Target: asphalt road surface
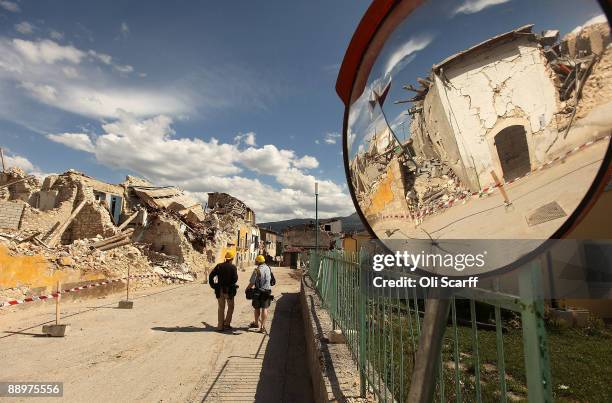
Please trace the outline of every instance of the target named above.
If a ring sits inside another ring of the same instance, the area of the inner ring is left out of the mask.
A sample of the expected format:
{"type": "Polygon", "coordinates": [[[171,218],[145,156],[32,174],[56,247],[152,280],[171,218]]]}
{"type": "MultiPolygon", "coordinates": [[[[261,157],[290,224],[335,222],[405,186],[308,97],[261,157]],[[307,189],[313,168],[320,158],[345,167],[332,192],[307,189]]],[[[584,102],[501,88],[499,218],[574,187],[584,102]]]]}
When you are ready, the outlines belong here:
{"type": "MultiPolygon", "coordinates": [[[[63,303],[62,322],[71,324],[70,333],[64,338],[45,337],[41,332],[42,323],[53,323],[55,316],[54,302],[36,302],[28,309],[5,308],[0,315],[0,381],[64,382],[64,401],[94,401],[198,402],[207,401],[309,402],[313,401],[310,376],[306,364],[304,333],[299,306],[299,276],[288,268],[273,268],[278,282],[273,291],[275,298],[267,324],[268,336],[247,328],[253,316],[250,304],[243,296],[250,272],[239,272],[240,278],[233,323],[236,331],[221,333],[216,331],[217,302],[209,285],[194,283],[153,288],[134,293],[134,310],[121,310],[116,307],[123,294],[63,303]]],[[[61,400],[55,398],[37,400],[61,400]]]]}

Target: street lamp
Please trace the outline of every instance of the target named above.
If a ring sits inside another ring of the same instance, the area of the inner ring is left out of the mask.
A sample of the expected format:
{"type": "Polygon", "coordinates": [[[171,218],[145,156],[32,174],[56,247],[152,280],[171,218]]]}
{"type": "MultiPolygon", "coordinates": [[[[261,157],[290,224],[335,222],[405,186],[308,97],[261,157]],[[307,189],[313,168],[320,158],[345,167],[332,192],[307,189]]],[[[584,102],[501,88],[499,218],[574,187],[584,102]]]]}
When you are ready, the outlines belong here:
{"type": "Polygon", "coordinates": [[[315,182],[315,251],[318,256],[319,248],[319,239],[318,241],[319,236],[318,231],[319,231],[318,210],[318,182],[315,182]]]}

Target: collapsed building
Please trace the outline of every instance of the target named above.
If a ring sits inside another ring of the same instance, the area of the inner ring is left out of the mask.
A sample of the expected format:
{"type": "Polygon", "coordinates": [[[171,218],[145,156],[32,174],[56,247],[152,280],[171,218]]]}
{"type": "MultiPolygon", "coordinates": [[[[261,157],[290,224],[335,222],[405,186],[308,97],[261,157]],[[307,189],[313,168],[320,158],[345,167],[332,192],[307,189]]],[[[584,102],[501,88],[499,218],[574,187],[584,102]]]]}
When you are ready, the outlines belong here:
{"type": "Polygon", "coordinates": [[[318,229],[315,222],[311,221],[306,223],[287,227],[282,232],[282,243],[283,265],[295,268],[300,267],[300,260],[306,258],[305,254],[316,248],[323,250],[342,249],[341,239],[342,235],[342,222],[338,219],[324,219],[319,221],[318,229]]]}
{"type": "Polygon", "coordinates": [[[449,57],[434,65],[427,77],[416,79],[420,86],[406,85],[406,89],[415,95],[404,102],[410,103],[410,139],[400,143],[388,129],[371,137],[368,149],[358,154],[351,162],[353,187],[364,212],[372,222],[383,216],[418,219],[424,211],[432,211],[441,203],[481,191],[497,181],[491,172],[506,182],[517,179],[586,142],[602,136],[602,130],[568,130],[594,109],[605,107],[612,95],[612,61],[609,26],[605,23],[585,27],[582,31],[569,34],[559,41],[559,31],[532,32],[533,25],[527,25],[494,37],[449,57]]]}
{"type": "Polygon", "coordinates": [[[156,273],[166,278],[189,281],[205,275],[212,266],[221,261],[228,250],[235,250],[239,266],[243,267],[254,262],[257,231],[254,212],[238,199],[224,193],[210,193],[207,208],[177,187],[156,187],[145,180],[129,176],[123,183],[116,185],[103,182],[78,172],[71,171],[58,175],[49,175],[41,181],[17,168],[12,168],[0,174],[0,246],[8,250],[8,256],[41,256],[48,262],[49,268],[37,274],[42,278],[35,278],[25,273],[12,273],[9,284],[0,284],[0,290],[17,287],[24,292],[56,271],[71,270],[71,279],[78,280],[94,276],[105,278],[126,275],[129,266],[132,274],[156,273]]]}

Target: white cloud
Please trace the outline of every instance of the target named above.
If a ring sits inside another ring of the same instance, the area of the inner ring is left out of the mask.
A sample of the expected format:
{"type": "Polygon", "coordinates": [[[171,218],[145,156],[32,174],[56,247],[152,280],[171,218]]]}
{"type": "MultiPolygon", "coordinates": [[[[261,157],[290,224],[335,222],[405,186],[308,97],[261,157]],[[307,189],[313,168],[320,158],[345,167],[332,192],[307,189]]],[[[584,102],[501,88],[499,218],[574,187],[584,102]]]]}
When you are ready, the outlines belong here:
{"type": "Polygon", "coordinates": [[[324,137],[324,142],[327,144],[336,144],[338,140],[339,140],[341,136],[339,133],[335,132],[328,132],[330,133],[326,133],[324,137]]]}
{"type": "Polygon", "coordinates": [[[49,174],[48,173],[42,172],[40,168],[35,165],[31,162],[25,157],[9,152],[4,155],[4,162],[7,169],[13,167],[17,167],[21,169],[27,173],[35,176],[41,179],[49,174]]]}
{"type": "Polygon", "coordinates": [[[602,23],[606,23],[607,19],[605,15],[604,14],[600,14],[595,16],[594,16],[588,20],[583,23],[583,24],[576,27],[571,31],[572,33],[577,34],[581,32],[583,28],[592,25],[602,23]]]}
{"type": "Polygon", "coordinates": [[[20,23],[19,23],[14,26],[17,31],[23,34],[32,34],[35,28],[35,26],[28,22],[24,21],[20,23]]]}
{"type": "Polygon", "coordinates": [[[452,15],[463,14],[471,14],[479,12],[489,7],[505,3],[511,0],[467,0],[453,10],[452,15]]]}
{"type": "Polygon", "coordinates": [[[50,33],[50,37],[53,39],[57,40],[61,40],[64,38],[64,34],[56,30],[51,30],[50,33]]]}
{"type": "Polygon", "coordinates": [[[316,168],[320,165],[319,164],[318,160],[314,157],[307,155],[305,155],[299,159],[294,162],[294,166],[297,168],[306,169],[312,169],[316,168]]]}
{"type": "MultiPolygon", "coordinates": [[[[98,161],[110,167],[128,170],[148,178],[156,183],[178,185],[205,201],[207,191],[225,191],[243,200],[256,211],[259,222],[296,217],[312,217],[314,208],[313,190],[316,178],[303,170],[318,167],[317,159],[309,155],[299,156],[292,150],[280,149],[270,144],[259,147],[247,145],[245,149],[243,140],[232,144],[222,143],[213,137],[208,140],[177,137],[172,127],[172,119],[162,115],[143,120],[124,113],[118,120],[102,125],[104,133],[95,137],[85,133],[65,133],[49,135],[49,139],[72,148],[93,153],[98,161]],[[273,179],[274,185],[261,181],[266,177],[273,179]]],[[[346,188],[328,180],[319,180],[321,216],[349,215],[354,210],[346,188]]]]}
{"type": "Polygon", "coordinates": [[[28,91],[31,95],[34,98],[41,102],[50,104],[54,103],[57,99],[57,89],[50,85],[41,84],[37,84],[30,82],[23,82],[19,85],[28,91]]]}
{"type": "Polygon", "coordinates": [[[243,142],[247,145],[252,146],[256,146],[256,134],[253,132],[248,132],[246,133],[241,133],[239,134],[234,137],[234,141],[237,145],[241,142],[243,142]]]}
{"type": "Polygon", "coordinates": [[[283,171],[283,172],[289,169],[293,160],[295,159],[295,154],[293,151],[289,150],[278,149],[275,145],[269,144],[259,148],[250,147],[241,152],[240,163],[251,170],[257,173],[270,175],[274,175],[278,172],[283,171]]]}
{"type": "Polygon", "coordinates": [[[423,49],[429,45],[433,39],[433,35],[425,34],[426,35],[416,36],[412,38],[398,48],[390,55],[386,65],[384,75],[386,76],[390,75],[392,76],[407,64],[415,58],[414,53],[423,49]]]}
{"type": "Polygon", "coordinates": [[[120,26],[120,33],[123,37],[127,37],[130,33],[130,29],[128,25],[125,21],[123,21],[120,26]]]}
{"type": "Polygon", "coordinates": [[[35,170],[34,166],[27,158],[17,155],[5,155],[4,158],[5,165],[7,169],[13,167],[17,167],[22,169],[26,172],[31,172],[35,170]]]}
{"type": "Polygon", "coordinates": [[[63,68],[62,66],[62,71],[67,78],[73,79],[79,77],[79,75],[77,69],[71,66],[64,66],[63,68]]]}
{"type": "Polygon", "coordinates": [[[78,133],[64,133],[60,134],[50,134],[46,137],[51,140],[65,145],[71,148],[78,150],[89,152],[94,152],[95,148],[91,139],[88,134],[78,133]]]}
{"type": "Polygon", "coordinates": [[[0,7],[1,7],[8,11],[13,12],[20,12],[20,8],[18,4],[12,1],[4,0],[0,0],[0,7]]]}
{"type": "Polygon", "coordinates": [[[37,64],[38,63],[42,63],[53,64],[57,62],[65,61],[77,64],[80,62],[85,55],[85,53],[72,46],[62,46],[53,41],[47,39],[35,42],[19,39],[13,39],[12,43],[14,48],[24,57],[30,62],[37,64]]]}
{"type": "Polygon", "coordinates": [[[113,58],[100,52],[89,53],[71,46],[63,46],[51,40],[46,39],[37,41],[4,38],[0,37],[0,84],[4,84],[3,98],[9,97],[14,104],[25,103],[29,98],[55,108],[91,118],[118,118],[121,110],[140,116],[154,116],[160,114],[179,116],[187,114],[193,110],[191,94],[176,87],[165,89],[158,85],[153,88],[149,88],[124,82],[117,83],[110,73],[99,68],[98,63],[110,63],[114,70],[131,71],[113,63],[113,58]],[[10,88],[19,88],[21,92],[6,92],[10,88]]]}
{"type": "Polygon", "coordinates": [[[98,60],[107,65],[111,65],[112,63],[112,56],[111,56],[107,54],[97,52],[93,50],[89,50],[88,53],[90,56],[98,60]]]}
{"type": "Polygon", "coordinates": [[[133,72],[134,70],[133,66],[129,65],[124,65],[118,64],[113,62],[113,58],[109,55],[104,53],[97,52],[93,50],[89,50],[88,53],[93,59],[98,60],[104,64],[110,66],[117,71],[121,73],[125,73],[125,74],[133,72]]]}

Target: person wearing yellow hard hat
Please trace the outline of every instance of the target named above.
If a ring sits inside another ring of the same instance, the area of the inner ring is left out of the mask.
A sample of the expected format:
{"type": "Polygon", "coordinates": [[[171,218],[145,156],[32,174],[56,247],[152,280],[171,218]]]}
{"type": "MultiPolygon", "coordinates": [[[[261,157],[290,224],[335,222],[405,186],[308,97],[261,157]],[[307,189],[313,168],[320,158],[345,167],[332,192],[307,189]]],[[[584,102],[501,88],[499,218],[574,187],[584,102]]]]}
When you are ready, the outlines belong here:
{"type": "Polygon", "coordinates": [[[273,299],[271,292],[271,287],[276,283],[270,267],[265,262],[265,257],[262,255],[258,255],[255,260],[256,266],[251,276],[247,290],[247,299],[250,296],[254,310],[254,321],[250,324],[249,328],[259,328],[260,333],[266,333],[265,323],[268,315],[268,309],[273,299]]]}
{"type": "Polygon", "coordinates": [[[224,257],[224,262],[216,265],[209,275],[209,284],[215,290],[215,294],[218,302],[218,324],[217,328],[219,331],[232,330],[231,323],[234,307],[234,298],[236,294],[238,277],[237,268],[232,262],[236,253],[232,250],[228,250],[224,257]],[[227,313],[224,311],[227,304],[227,313]]]}

